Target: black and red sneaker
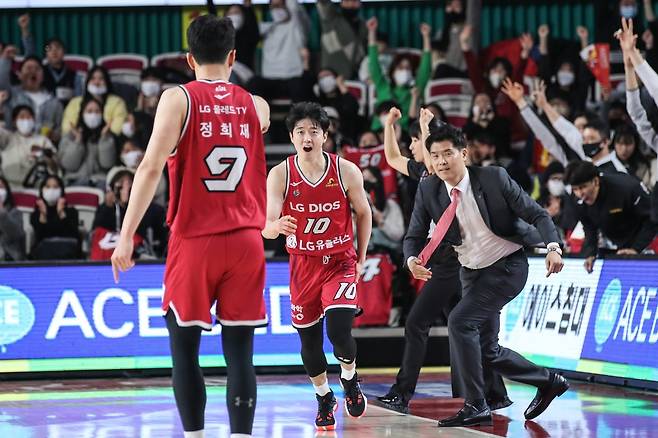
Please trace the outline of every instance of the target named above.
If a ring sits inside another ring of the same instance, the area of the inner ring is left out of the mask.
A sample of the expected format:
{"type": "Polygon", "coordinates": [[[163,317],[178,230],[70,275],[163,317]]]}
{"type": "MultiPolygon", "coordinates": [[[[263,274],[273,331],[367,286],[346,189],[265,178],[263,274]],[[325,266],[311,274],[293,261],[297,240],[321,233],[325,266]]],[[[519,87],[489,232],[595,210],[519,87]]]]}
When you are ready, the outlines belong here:
{"type": "Polygon", "coordinates": [[[367,407],[367,399],[361,390],[359,383],[358,375],[356,373],[351,380],[346,380],[340,377],[341,386],[344,390],[345,408],[348,415],[354,418],[359,418],[365,414],[367,407]]]}
{"type": "Polygon", "coordinates": [[[315,422],[317,430],[322,431],[330,431],[335,429],[335,422],[336,424],[334,413],[337,409],[337,401],[332,390],[330,392],[323,396],[316,394],[316,398],[318,403],[318,409],[315,422]]]}

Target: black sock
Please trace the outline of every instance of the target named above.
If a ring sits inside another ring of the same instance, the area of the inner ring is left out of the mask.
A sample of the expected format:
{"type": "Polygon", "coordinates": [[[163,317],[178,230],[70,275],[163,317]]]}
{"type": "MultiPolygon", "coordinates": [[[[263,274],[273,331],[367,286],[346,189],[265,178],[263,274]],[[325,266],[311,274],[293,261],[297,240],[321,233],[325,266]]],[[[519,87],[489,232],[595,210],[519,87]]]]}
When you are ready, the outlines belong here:
{"type": "Polygon", "coordinates": [[[222,347],[227,366],[227,405],[232,433],[251,434],[256,406],[256,377],[253,365],[253,345],[254,327],[244,327],[222,326],[222,347]]]}
{"type": "Polygon", "coordinates": [[[206,402],[205,386],[202,371],[199,365],[198,357],[201,334],[201,327],[178,327],[174,314],[170,309],[166,316],[166,321],[170,339],[170,346],[173,364],[172,373],[172,381],[177,408],[185,431],[195,431],[204,429],[204,414],[206,402]]]}

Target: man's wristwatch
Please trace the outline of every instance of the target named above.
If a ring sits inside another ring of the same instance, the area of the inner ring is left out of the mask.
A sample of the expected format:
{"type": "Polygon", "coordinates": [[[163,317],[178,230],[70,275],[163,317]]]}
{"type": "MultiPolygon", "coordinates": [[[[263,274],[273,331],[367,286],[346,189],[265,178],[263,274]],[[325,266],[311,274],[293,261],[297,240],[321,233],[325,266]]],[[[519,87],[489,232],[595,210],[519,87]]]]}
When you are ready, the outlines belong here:
{"type": "Polygon", "coordinates": [[[547,251],[550,252],[554,251],[558,253],[561,257],[562,255],[562,251],[559,244],[555,242],[552,242],[547,245],[547,251]]]}

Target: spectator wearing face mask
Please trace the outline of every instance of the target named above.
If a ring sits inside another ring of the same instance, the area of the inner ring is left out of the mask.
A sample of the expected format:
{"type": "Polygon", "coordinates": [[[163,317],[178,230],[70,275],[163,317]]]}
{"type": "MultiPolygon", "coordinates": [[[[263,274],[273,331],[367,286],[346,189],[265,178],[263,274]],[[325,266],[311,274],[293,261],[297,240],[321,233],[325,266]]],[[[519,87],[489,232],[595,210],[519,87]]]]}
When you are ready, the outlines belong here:
{"type": "Polygon", "coordinates": [[[125,101],[120,97],[113,93],[113,88],[111,80],[107,70],[100,66],[95,66],[89,71],[85,88],[85,92],[83,96],[74,97],[65,108],[62,123],[62,133],[66,134],[79,125],[81,110],[81,104],[93,98],[95,100],[100,103],[102,111],[102,120],[110,126],[110,131],[117,136],[121,133],[122,127],[127,115],[127,109],[125,101]]]}
{"type": "Polygon", "coordinates": [[[588,68],[580,58],[579,51],[589,45],[589,30],[583,26],[577,26],[576,31],[581,44],[577,45],[571,41],[565,42],[561,40],[549,40],[550,30],[549,25],[543,24],[538,27],[539,49],[539,56],[537,60],[539,77],[548,85],[547,95],[551,98],[558,98],[566,102],[572,112],[580,112],[585,110],[585,105],[589,88],[593,83],[594,79],[588,68]]]}
{"type": "Polygon", "coordinates": [[[92,185],[104,187],[105,183],[105,174],[116,162],[116,152],[114,138],[110,133],[110,123],[104,123],[101,102],[92,96],[86,96],[80,107],[80,114],[77,118],[75,129],[69,131],[62,140],[59,147],[59,156],[62,167],[67,171],[65,178],[68,184],[83,185],[92,185]]]}
{"type": "Polygon", "coordinates": [[[9,74],[12,62],[11,58],[4,56],[0,57],[0,90],[9,90],[9,98],[5,100],[3,109],[6,125],[11,126],[12,110],[17,106],[29,106],[35,115],[36,131],[55,141],[59,140],[63,108],[61,103],[43,87],[43,67],[40,59],[33,55],[25,58],[21,65],[19,72],[20,85],[10,86],[9,74]]]}
{"type": "Polygon", "coordinates": [[[335,109],[339,115],[340,120],[341,132],[350,139],[355,139],[357,133],[359,118],[358,112],[359,108],[357,100],[349,91],[342,77],[338,76],[331,69],[322,69],[318,74],[318,86],[319,92],[318,101],[324,107],[331,107],[335,109]]]}
{"type": "Polygon", "coordinates": [[[310,29],[310,21],[303,6],[296,0],[271,0],[269,5],[272,22],[260,22],[260,31],[263,38],[262,61],[262,76],[253,76],[248,87],[252,92],[269,100],[279,98],[289,98],[294,102],[309,100],[312,92],[308,83],[303,78],[305,68],[304,55],[306,49],[307,39],[310,29]]]}
{"type": "Polygon", "coordinates": [[[160,70],[154,67],[150,67],[143,70],[141,74],[140,92],[138,96],[137,103],[134,111],[142,112],[154,116],[162,92],[162,88],[164,80],[160,70]]]}
{"type": "MultiPolygon", "coordinates": [[[[388,77],[382,72],[378,59],[376,40],[376,35],[378,24],[377,18],[373,17],[367,21],[369,45],[368,49],[369,65],[372,81],[376,89],[377,103],[393,100],[403,113],[400,125],[404,131],[408,128],[410,110],[412,98],[412,87],[416,88],[421,97],[431,76],[431,44],[430,39],[431,27],[424,23],[419,27],[423,40],[423,51],[420,62],[414,79],[413,65],[409,57],[402,55],[396,56],[390,66],[388,77]]],[[[379,131],[384,126],[379,118],[374,118],[371,128],[379,131]]],[[[384,121],[388,114],[388,108],[382,115],[384,121]]]]}
{"type": "Polygon", "coordinates": [[[46,42],[45,49],[44,81],[43,83],[45,88],[59,99],[62,105],[66,105],[73,97],[81,95],[83,86],[81,76],[67,66],[64,61],[65,51],[65,46],[62,40],[56,37],[52,37],[46,42]]]}
{"type": "MultiPolygon", "coordinates": [[[[35,131],[35,119],[33,110],[30,106],[18,105],[12,110],[12,125],[16,127],[16,131],[10,131],[0,127],[0,145],[2,169],[2,173],[13,187],[23,186],[24,181],[35,164],[46,154],[52,157],[57,151],[49,139],[35,131]]],[[[0,106],[6,93],[0,91],[0,106]]]]}
{"type": "Polygon", "coordinates": [[[655,166],[653,166],[649,159],[643,155],[639,148],[639,137],[634,128],[626,123],[618,126],[613,137],[614,153],[616,157],[625,167],[628,173],[634,176],[648,187],[652,187],[656,180],[656,176],[654,173],[655,166]]]}
{"type": "Polygon", "coordinates": [[[256,51],[260,38],[260,34],[257,20],[251,0],[244,0],[243,5],[237,4],[230,5],[226,12],[225,16],[231,20],[236,31],[235,38],[236,61],[248,67],[251,71],[255,71],[255,59],[256,51]]]}
{"type": "Polygon", "coordinates": [[[153,129],[154,116],[142,111],[137,111],[128,114],[122,126],[121,134],[120,138],[134,140],[138,145],[147,145],[153,129]]]}
{"type": "Polygon", "coordinates": [[[540,179],[541,186],[538,203],[547,210],[557,228],[561,238],[564,242],[578,222],[576,210],[576,205],[573,198],[566,193],[565,188],[564,175],[565,169],[563,165],[556,161],[552,161],[545,169],[540,179]]]}
{"type": "Polygon", "coordinates": [[[35,210],[31,214],[30,221],[35,233],[35,243],[31,254],[33,259],[41,260],[46,259],[72,259],[80,257],[80,236],[78,228],[78,213],[75,208],[67,206],[63,181],[58,176],[49,176],[41,184],[35,210]]]}
{"type": "Polygon", "coordinates": [[[0,261],[20,261],[25,259],[25,235],[23,225],[22,213],[16,208],[10,186],[8,182],[4,177],[0,175],[0,261]]]}
{"type": "MultiPolygon", "coordinates": [[[[135,173],[144,156],[144,146],[135,139],[126,138],[121,144],[120,154],[119,157],[120,163],[109,171],[108,175],[112,174],[118,170],[127,169],[135,173]]],[[[165,176],[161,178],[154,195],[153,202],[165,207],[166,200],[167,182],[167,175],[165,171],[165,176]]]]}
{"type": "Polygon", "coordinates": [[[509,121],[498,116],[495,107],[488,94],[484,93],[479,93],[474,96],[470,117],[464,127],[463,131],[469,139],[484,133],[492,140],[500,156],[510,157],[510,134],[509,121]]]}
{"type": "Polygon", "coordinates": [[[535,91],[535,100],[538,108],[543,110],[554,129],[562,135],[570,149],[575,152],[579,159],[593,162],[601,172],[607,173],[614,172],[618,172],[627,173],[626,168],[610,149],[610,144],[609,131],[602,121],[596,119],[588,120],[581,133],[578,128],[555,110],[546,100],[544,88],[542,87],[535,91]]]}
{"type": "Polygon", "coordinates": [[[461,46],[467,66],[467,72],[473,86],[475,93],[486,93],[496,109],[496,114],[500,117],[508,120],[513,150],[521,150],[525,144],[527,137],[525,126],[515,105],[505,95],[500,88],[507,77],[511,78],[514,82],[522,83],[525,70],[530,52],[533,46],[532,37],[528,34],[522,34],[518,39],[521,50],[519,62],[514,65],[505,57],[497,57],[492,60],[487,67],[483,68],[481,61],[477,54],[473,52],[471,38],[473,26],[466,24],[459,37],[461,46]]]}
{"type": "Polygon", "coordinates": [[[321,68],[327,68],[331,69],[344,78],[351,79],[355,77],[358,71],[360,63],[366,54],[365,50],[367,39],[367,32],[364,22],[359,16],[361,5],[361,0],[340,0],[340,6],[336,5],[330,0],[318,0],[316,4],[321,26],[321,68]]]}

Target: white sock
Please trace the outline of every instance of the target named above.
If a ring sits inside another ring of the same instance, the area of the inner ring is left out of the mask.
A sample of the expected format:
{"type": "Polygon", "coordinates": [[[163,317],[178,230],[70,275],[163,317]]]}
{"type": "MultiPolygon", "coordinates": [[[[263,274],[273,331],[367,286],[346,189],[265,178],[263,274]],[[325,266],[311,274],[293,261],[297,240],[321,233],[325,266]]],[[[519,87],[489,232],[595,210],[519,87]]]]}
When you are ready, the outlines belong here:
{"type": "Polygon", "coordinates": [[[352,367],[354,368],[348,370],[348,369],[341,367],[341,378],[345,380],[352,380],[356,372],[356,367],[352,367]]]}
{"type": "Polygon", "coordinates": [[[313,385],[316,393],[317,394],[322,397],[329,393],[331,391],[327,380],[325,383],[319,386],[317,386],[313,385]]]}
{"type": "Polygon", "coordinates": [[[230,436],[230,438],[251,438],[252,436],[253,435],[247,434],[238,434],[232,433],[230,436]]]}
{"type": "Polygon", "coordinates": [[[184,437],[187,438],[204,438],[205,436],[204,430],[202,429],[203,430],[191,431],[185,431],[184,433],[184,437]]]}

